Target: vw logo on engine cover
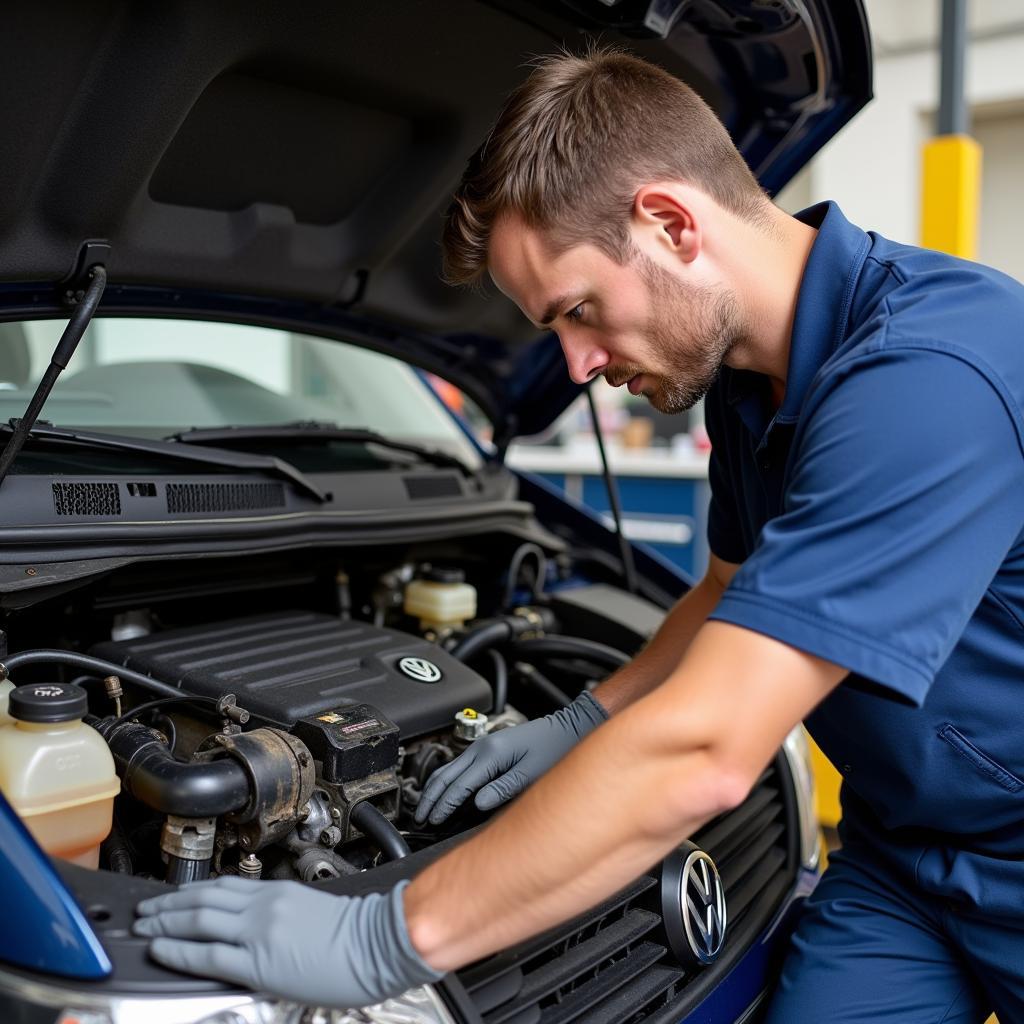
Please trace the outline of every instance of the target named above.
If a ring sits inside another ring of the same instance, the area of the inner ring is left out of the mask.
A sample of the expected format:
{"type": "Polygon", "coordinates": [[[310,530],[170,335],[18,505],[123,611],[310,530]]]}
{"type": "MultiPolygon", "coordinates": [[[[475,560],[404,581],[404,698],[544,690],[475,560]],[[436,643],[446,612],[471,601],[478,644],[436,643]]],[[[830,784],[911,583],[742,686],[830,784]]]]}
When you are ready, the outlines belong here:
{"type": "Polygon", "coordinates": [[[428,683],[434,683],[442,679],[442,672],[435,664],[425,659],[414,657],[404,657],[398,663],[399,670],[409,677],[419,682],[428,683]]]}
{"type": "Polygon", "coordinates": [[[673,952],[682,963],[708,965],[718,957],[724,942],[727,918],[724,887],[712,858],[693,843],[687,842],[665,859],[662,876],[662,914],[673,952]]]}

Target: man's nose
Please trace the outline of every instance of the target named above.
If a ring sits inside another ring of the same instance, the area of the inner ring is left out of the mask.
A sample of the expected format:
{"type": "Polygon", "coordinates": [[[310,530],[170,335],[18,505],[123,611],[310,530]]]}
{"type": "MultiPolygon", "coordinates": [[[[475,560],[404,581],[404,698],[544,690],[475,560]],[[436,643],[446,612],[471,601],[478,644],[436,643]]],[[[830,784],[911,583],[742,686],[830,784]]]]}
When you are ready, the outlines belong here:
{"type": "Polygon", "coordinates": [[[610,354],[596,343],[577,334],[571,336],[566,332],[560,332],[559,338],[570,377],[577,384],[586,383],[601,372],[610,362],[610,354]]]}

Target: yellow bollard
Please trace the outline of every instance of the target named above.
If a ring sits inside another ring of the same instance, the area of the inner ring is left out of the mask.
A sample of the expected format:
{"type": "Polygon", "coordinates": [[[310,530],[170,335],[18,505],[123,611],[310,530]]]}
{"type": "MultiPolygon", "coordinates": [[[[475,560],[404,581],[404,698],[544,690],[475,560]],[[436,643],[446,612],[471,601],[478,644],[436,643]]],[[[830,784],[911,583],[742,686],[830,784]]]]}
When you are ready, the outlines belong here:
{"type": "Polygon", "coordinates": [[[924,144],[922,166],[921,245],[967,259],[976,259],[979,218],[982,150],[976,140],[966,135],[945,135],[934,137],[924,144]]]}

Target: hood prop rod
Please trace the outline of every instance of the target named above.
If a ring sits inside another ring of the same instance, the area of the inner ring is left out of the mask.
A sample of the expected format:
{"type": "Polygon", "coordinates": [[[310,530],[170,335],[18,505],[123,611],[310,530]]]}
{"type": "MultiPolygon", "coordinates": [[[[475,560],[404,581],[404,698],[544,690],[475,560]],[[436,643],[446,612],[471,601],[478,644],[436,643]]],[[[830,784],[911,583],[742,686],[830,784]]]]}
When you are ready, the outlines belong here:
{"type": "Polygon", "coordinates": [[[76,305],[51,358],[50,364],[44,374],[23,416],[17,420],[12,420],[13,434],[0,458],[0,487],[4,481],[13,462],[22,448],[38,418],[40,412],[60,374],[67,366],[76,349],[98,306],[106,284],[107,276],[105,267],[101,264],[94,264],[87,272],[89,282],[80,301],[76,305]]]}
{"type": "Polygon", "coordinates": [[[638,594],[638,586],[632,550],[624,534],[619,494],[616,482],[610,470],[592,387],[588,385],[586,392],[596,440],[601,461],[604,478],[619,545],[624,579],[628,591],[633,594],[638,594]]]}

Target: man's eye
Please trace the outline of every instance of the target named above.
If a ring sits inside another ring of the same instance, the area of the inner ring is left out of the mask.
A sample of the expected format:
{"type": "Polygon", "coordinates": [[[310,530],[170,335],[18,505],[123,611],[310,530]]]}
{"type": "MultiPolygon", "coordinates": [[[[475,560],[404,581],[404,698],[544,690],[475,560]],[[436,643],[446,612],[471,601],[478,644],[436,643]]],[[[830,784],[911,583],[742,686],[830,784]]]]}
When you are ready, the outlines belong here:
{"type": "Polygon", "coordinates": [[[566,318],[571,321],[580,321],[582,318],[583,303],[580,303],[565,314],[566,318]]]}

